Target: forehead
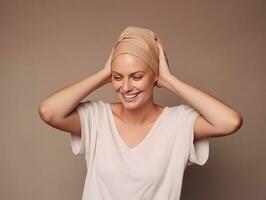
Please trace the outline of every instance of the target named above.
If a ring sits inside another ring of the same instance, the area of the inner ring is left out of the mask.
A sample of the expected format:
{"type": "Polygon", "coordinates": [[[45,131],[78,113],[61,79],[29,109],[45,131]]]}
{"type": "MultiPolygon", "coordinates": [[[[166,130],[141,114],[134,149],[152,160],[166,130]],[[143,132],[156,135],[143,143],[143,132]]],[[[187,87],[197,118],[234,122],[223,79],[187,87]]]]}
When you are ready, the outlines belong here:
{"type": "Polygon", "coordinates": [[[117,71],[115,72],[129,74],[133,73],[137,71],[142,71],[147,72],[149,69],[149,67],[147,63],[146,63],[141,59],[136,56],[128,54],[121,54],[114,59],[111,65],[112,71],[117,71]]]}

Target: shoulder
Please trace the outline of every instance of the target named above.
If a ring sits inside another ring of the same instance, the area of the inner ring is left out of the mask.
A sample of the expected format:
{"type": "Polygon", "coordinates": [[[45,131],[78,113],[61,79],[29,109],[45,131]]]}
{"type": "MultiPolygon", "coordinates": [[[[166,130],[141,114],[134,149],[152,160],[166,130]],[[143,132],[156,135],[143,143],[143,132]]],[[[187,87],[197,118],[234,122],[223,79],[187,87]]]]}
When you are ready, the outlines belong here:
{"type": "Polygon", "coordinates": [[[170,109],[177,112],[181,112],[192,111],[196,111],[196,109],[190,105],[186,104],[178,104],[180,105],[173,106],[169,106],[170,109]]]}
{"type": "Polygon", "coordinates": [[[77,110],[79,111],[82,110],[88,113],[90,113],[94,115],[101,112],[105,112],[103,111],[106,110],[107,104],[106,106],[107,102],[100,100],[87,100],[82,102],[77,106],[77,110]]]}
{"type": "Polygon", "coordinates": [[[177,117],[178,119],[182,118],[183,119],[193,118],[195,116],[199,115],[199,114],[198,110],[193,107],[193,106],[186,104],[178,104],[180,105],[173,106],[169,106],[169,111],[170,115],[169,116],[177,117]]]}

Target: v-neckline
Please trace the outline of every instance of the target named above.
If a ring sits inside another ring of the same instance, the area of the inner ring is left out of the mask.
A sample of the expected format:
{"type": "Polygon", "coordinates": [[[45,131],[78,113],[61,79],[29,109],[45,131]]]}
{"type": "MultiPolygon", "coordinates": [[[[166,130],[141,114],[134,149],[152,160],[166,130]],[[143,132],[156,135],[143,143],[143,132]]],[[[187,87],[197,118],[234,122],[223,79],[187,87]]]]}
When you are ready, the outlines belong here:
{"type": "Polygon", "coordinates": [[[165,106],[162,111],[153,123],[152,127],[148,130],[148,132],[142,140],[138,143],[135,146],[131,147],[126,143],[119,133],[118,127],[115,121],[111,106],[109,102],[107,102],[109,112],[111,121],[111,125],[115,135],[125,148],[132,152],[135,151],[141,147],[148,139],[153,134],[155,127],[157,127],[159,122],[163,116],[166,112],[168,108],[168,106],[165,106]]]}

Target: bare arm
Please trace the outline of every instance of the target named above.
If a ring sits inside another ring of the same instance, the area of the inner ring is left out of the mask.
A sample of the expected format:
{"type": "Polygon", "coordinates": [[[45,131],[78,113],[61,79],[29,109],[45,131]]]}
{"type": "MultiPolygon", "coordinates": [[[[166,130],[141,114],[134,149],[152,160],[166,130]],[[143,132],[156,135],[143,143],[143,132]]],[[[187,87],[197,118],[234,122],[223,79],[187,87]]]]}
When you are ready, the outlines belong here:
{"type": "Polygon", "coordinates": [[[241,127],[242,123],[242,116],[238,112],[227,105],[220,100],[188,84],[183,82],[175,77],[171,75],[169,75],[167,80],[165,84],[168,89],[185,100],[199,111],[201,115],[198,116],[195,122],[195,129],[194,127],[195,135],[195,140],[211,137],[218,137],[223,136],[234,133],[241,127]]]}
{"type": "Polygon", "coordinates": [[[159,58],[159,76],[156,84],[158,88],[163,87],[169,90],[178,96],[182,98],[199,111],[200,115],[196,119],[194,126],[194,130],[195,140],[199,140],[204,138],[215,137],[223,136],[231,134],[235,132],[242,126],[243,120],[241,114],[217,98],[186,83],[175,77],[171,72],[169,66],[168,60],[164,51],[160,44],[158,44],[159,50],[160,51],[159,58]]]}
{"type": "Polygon", "coordinates": [[[103,68],[95,74],[87,78],[83,79],[68,86],[60,90],[55,92],[42,101],[39,107],[39,113],[41,118],[46,121],[50,121],[56,118],[64,118],[70,114],[78,105],[81,101],[84,98],[98,88],[106,84],[107,83],[111,82],[111,60],[113,52],[113,47],[103,68]]]}
{"type": "Polygon", "coordinates": [[[110,74],[108,70],[101,70],[89,77],[74,83],[52,94],[42,101],[39,107],[39,114],[41,119],[51,126],[60,130],[66,131],[66,132],[77,135],[81,136],[81,127],[80,118],[78,113],[75,109],[80,103],[83,98],[84,98],[98,88],[111,81],[110,74]]]}
{"type": "Polygon", "coordinates": [[[110,82],[111,82],[111,60],[113,52],[113,47],[103,68],[95,74],[89,77],[76,82],[68,86],[67,86],[60,90],[55,92],[42,101],[39,106],[39,114],[42,120],[48,124],[56,128],[73,134],[80,135],[81,133],[81,127],[79,115],[75,108],[80,104],[81,100],[87,96],[98,88],[110,82]]]}
{"type": "Polygon", "coordinates": [[[86,78],[67,86],[60,90],[55,92],[42,101],[39,107],[39,113],[42,119],[46,121],[51,121],[59,118],[61,119],[67,117],[78,105],[81,101],[83,99],[98,88],[102,86],[108,82],[108,75],[105,70],[101,70],[91,76],[86,78]]]}

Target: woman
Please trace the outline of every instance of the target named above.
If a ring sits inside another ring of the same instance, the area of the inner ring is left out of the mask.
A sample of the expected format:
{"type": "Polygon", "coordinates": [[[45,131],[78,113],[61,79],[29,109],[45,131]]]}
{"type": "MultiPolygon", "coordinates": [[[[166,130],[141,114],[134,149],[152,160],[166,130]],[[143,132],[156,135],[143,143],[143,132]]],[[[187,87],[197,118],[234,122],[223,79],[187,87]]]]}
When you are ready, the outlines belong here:
{"type": "Polygon", "coordinates": [[[83,200],[95,199],[120,200],[118,199],[159,200],[168,199],[175,200],[180,198],[183,175],[186,166],[193,164],[202,165],[206,163],[209,153],[209,138],[229,135],[237,131],[242,126],[242,118],[240,114],[221,101],[206,93],[176,78],[170,71],[166,56],[161,42],[157,34],[148,29],[133,26],[129,26],[122,32],[103,69],[91,76],[75,83],[51,95],[42,102],[39,109],[40,116],[48,124],[58,129],[71,133],[71,146],[74,154],[85,154],[86,164],[88,169],[83,192],[83,200]],[[153,87],[165,88],[184,99],[189,105],[181,105],[170,107],[155,104],[153,98],[153,87]],[[121,102],[113,103],[108,103],[100,100],[96,101],[88,101],[80,103],[82,99],[106,83],[111,83],[121,102]]]}

